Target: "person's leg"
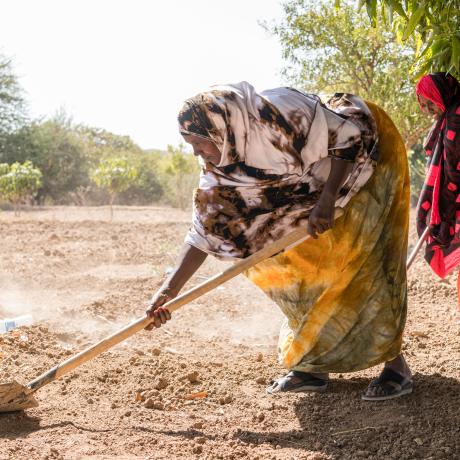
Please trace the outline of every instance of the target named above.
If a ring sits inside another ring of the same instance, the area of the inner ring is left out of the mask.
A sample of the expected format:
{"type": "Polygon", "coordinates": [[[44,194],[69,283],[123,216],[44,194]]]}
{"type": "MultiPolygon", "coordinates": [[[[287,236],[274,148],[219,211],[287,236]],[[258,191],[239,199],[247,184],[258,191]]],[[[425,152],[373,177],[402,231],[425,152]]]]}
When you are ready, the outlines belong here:
{"type": "Polygon", "coordinates": [[[363,400],[382,400],[391,399],[411,393],[413,388],[412,379],[412,374],[408,365],[403,355],[401,353],[399,356],[392,360],[385,363],[384,368],[379,377],[371,382],[363,396],[363,400]]]}

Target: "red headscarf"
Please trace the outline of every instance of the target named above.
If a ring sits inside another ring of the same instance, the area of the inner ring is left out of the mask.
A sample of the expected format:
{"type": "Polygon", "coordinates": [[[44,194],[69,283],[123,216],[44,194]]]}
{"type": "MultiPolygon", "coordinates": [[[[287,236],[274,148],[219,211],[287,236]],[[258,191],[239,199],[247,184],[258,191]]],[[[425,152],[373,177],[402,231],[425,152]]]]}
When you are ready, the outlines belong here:
{"type": "Polygon", "coordinates": [[[446,108],[445,107],[443,99],[431,75],[424,75],[419,81],[416,86],[416,91],[417,97],[422,96],[431,101],[444,112],[446,108]]]}
{"type": "Polygon", "coordinates": [[[458,96],[459,83],[452,75],[442,72],[425,75],[420,79],[416,86],[416,91],[417,97],[422,96],[431,101],[444,112],[445,112],[458,96]]]}

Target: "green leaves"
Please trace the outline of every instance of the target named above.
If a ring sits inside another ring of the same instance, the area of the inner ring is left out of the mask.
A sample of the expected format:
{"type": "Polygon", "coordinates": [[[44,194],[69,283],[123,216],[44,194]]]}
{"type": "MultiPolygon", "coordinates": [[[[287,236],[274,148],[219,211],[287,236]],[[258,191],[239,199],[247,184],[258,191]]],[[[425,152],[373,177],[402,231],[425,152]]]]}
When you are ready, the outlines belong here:
{"type": "Polygon", "coordinates": [[[407,23],[407,25],[402,37],[403,41],[407,40],[412,33],[413,33],[416,27],[419,23],[421,19],[425,12],[425,5],[423,4],[418,8],[416,9],[414,13],[412,13],[407,23]]]}
{"type": "Polygon", "coordinates": [[[460,37],[457,35],[452,38],[452,48],[451,65],[452,69],[458,73],[460,73],[460,37]]]}
{"type": "Polygon", "coordinates": [[[120,193],[128,189],[134,182],[137,176],[137,170],[130,164],[126,158],[108,158],[101,161],[99,165],[91,174],[91,178],[97,186],[107,189],[110,194],[115,194],[120,193]]]}
{"type": "MultiPolygon", "coordinates": [[[[396,32],[399,39],[403,42],[410,41],[411,39],[422,40],[426,45],[420,46],[415,59],[411,76],[416,77],[424,72],[443,71],[450,72],[459,77],[460,73],[460,0],[403,0],[376,0],[376,3],[382,6],[382,21],[386,27],[396,32]],[[392,16],[393,12],[397,15],[393,20],[392,16]]],[[[367,12],[372,26],[375,27],[379,19],[379,14],[372,0],[366,0],[367,12]]],[[[359,8],[363,5],[363,0],[356,0],[359,8]]]]}
{"type": "Polygon", "coordinates": [[[376,26],[377,12],[377,0],[366,0],[366,6],[367,12],[370,18],[371,18],[372,26],[374,27],[376,26]]]}
{"type": "MultiPolygon", "coordinates": [[[[368,3],[363,0],[361,11],[356,7],[357,1],[342,1],[340,9],[336,10],[331,0],[290,0],[284,4],[289,6],[289,13],[273,31],[279,38],[283,49],[290,65],[285,71],[290,85],[299,87],[309,92],[328,94],[336,92],[349,92],[357,94],[380,105],[390,116],[400,131],[408,150],[420,144],[421,136],[425,135],[431,122],[420,110],[414,92],[414,86],[410,78],[410,71],[419,53],[429,56],[432,40],[423,40],[420,34],[415,37],[410,37],[404,42],[396,40],[396,33],[399,28],[401,38],[407,27],[405,16],[400,16],[404,4],[399,1],[368,3]],[[371,28],[369,22],[369,14],[375,14],[376,28],[371,28]],[[387,22],[382,24],[381,18],[385,15],[387,22]],[[390,20],[394,11],[394,25],[390,20]]],[[[417,194],[420,188],[420,175],[414,174],[413,179],[413,193],[417,194]]],[[[441,51],[445,46],[445,42],[435,44],[441,51]]],[[[414,13],[410,9],[407,18],[414,13]]],[[[423,24],[421,18],[417,28],[423,24]]]]}
{"type": "Polygon", "coordinates": [[[189,208],[192,203],[193,190],[196,188],[199,180],[199,174],[200,168],[197,159],[191,154],[186,152],[184,144],[180,144],[178,147],[168,146],[167,154],[164,155],[160,163],[160,176],[164,188],[166,192],[165,197],[167,202],[172,205],[183,209],[189,208]]]}
{"type": "Polygon", "coordinates": [[[25,102],[23,98],[23,92],[19,84],[18,78],[13,71],[13,66],[11,60],[0,54],[0,136],[7,134],[22,125],[25,121],[26,115],[25,102]]]}
{"type": "Polygon", "coordinates": [[[41,186],[42,174],[39,169],[35,168],[29,160],[23,163],[16,162],[11,165],[5,164],[7,163],[0,164],[0,197],[7,201],[14,203],[18,203],[23,200],[29,197],[33,197],[41,186]]]}
{"type": "Polygon", "coordinates": [[[407,16],[402,5],[400,1],[396,0],[389,0],[391,1],[387,1],[399,15],[406,19],[407,19],[407,16]]]}

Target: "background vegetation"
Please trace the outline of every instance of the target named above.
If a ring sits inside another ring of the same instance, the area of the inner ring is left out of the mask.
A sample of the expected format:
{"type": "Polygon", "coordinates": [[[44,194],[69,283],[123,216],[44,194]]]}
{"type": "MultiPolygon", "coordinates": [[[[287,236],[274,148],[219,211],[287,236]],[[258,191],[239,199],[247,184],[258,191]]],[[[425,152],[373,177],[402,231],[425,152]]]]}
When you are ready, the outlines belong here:
{"type": "MultiPolygon", "coordinates": [[[[421,143],[432,122],[419,109],[414,92],[415,79],[422,73],[430,71],[449,71],[458,77],[460,70],[460,0],[288,0],[284,2],[284,15],[278,22],[262,26],[279,38],[287,65],[283,71],[288,84],[325,96],[337,92],[352,92],[381,105],[391,116],[401,133],[409,153],[413,202],[417,199],[424,175],[424,155],[421,143]]],[[[169,146],[166,151],[154,150],[144,151],[127,136],[118,135],[97,127],[75,124],[63,111],[49,118],[31,119],[27,113],[27,104],[10,60],[0,54],[0,174],[2,187],[0,199],[17,207],[20,202],[33,201],[40,204],[139,204],[165,203],[183,208],[191,206],[193,189],[198,181],[199,167],[195,158],[184,150],[184,146],[169,146]],[[10,191],[19,184],[28,184],[21,193],[10,191]],[[21,180],[12,179],[12,170],[21,180]]]]}
{"type": "Polygon", "coordinates": [[[309,92],[318,93],[327,96],[336,92],[351,92],[374,102],[384,108],[394,121],[402,136],[408,152],[411,169],[412,201],[415,205],[423,182],[425,157],[422,147],[423,139],[432,122],[420,109],[415,94],[415,81],[421,73],[431,71],[449,71],[455,74],[460,68],[460,55],[456,47],[459,31],[459,9],[453,12],[454,4],[460,4],[460,0],[438,1],[359,0],[288,0],[283,3],[284,15],[277,23],[263,24],[268,31],[279,38],[287,65],[283,71],[288,83],[309,92]]]}
{"type": "MultiPolygon", "coordinates": [[[[169,147],[167,151],[155,150],[144,151],[127,136],[118,135],[100,128],[76,124],[63,112],[46,119],[32,120],[27,117],[26,103],[10,60],[0,55],[0,163],[8,165],[30,163],[41,172],[41,181],[33,195],[35,202],[41,204],[61,204],[94,205],[111,203],[142,205],[161,203],[186,208],[191,206],[193,189],[198,182],[199,166],[194,156],[186,152],[184,146],[169,147]],[[123,174],[116,176],[123,169],[123,174]]],[[[13,203],[10,195],[2,193],[0,200],[13,203]]],[[[19,198],[23,202],[29,201],[30,193],[19,198]]]]}

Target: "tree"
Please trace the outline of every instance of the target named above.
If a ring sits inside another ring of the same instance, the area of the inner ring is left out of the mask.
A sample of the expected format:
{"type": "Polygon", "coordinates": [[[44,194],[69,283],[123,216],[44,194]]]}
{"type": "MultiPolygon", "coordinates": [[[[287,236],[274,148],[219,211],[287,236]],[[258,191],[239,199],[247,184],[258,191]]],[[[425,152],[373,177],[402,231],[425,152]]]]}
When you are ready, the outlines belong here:
{"type": "MultiPolygon", "coordinates": [[[[449,72],[458,77],[460,76],[460,0],[359,0],[358,5],[360,9],[365,3],[367,11],[374,27],[380,20],[397,32],[399,38],[404,41],[414,36],[418,43],[414,68],[415,78],[429,72],[442,71],[449,72]]],[[[337,8],[341,7],[341,0],[334,0],[337,8]]]]}
{"type": "Polygon", "coordinates": [[[101,128],[92,127],[84,125],[77,125],[73,129],[83,144],[87,156],[94,161],[98,161],[102,158],[113,157],[115,152],[119,156],[142,153],[142,149],[128,136],[118,135],[105,130],[101,128]]]}
{"type": "Polygon", "coordinates": [[[308,92],[320,93],[351,92],[376,103],[386,110],[397,126],[408,150],[420,143],[420,138],[428,129],[430,122],[420,110],[409,75],[416,53],[416,45],[414,40],[410,39],[403,45],[399,43],[395,32],[388,30],[379,23],[373,28],[369,28],[369,19],[365,11],[358,11],[354,1],[342,1],[339,8],[335,8],[329,1],[299,0],[290,0],[284,4],[284,18],[277,24],[265,27],[279,37],[285,58],[291,64],[283,71],[290,83],[303,89],[308,92]]]}
{"type": "Polygon", "coordinates": [[[168,202],[174,206],[184,209],[188,208],[192,202],[193,189],[198,186],[199,170],[199,166],[195,157],[185,151],[185,146],[181,143],[178,147],[168,146],[168,153],[163,157],[161,165],[162,176],[165,192],[165,196],[168,202]]]}
{"type": "Polygon", "coordinates": [[[108,158],[101,161],[99,165],[91,174],[91,178],[96,184],[98,186],[107,190],[110,196],[110,220],[113,221],[113,204],[115,199],[118,194],[128,189],[136,179],[137,173],[134,167],[132,167],[126,158],[108,158]]]}
{"type": "Polygon", "coordinates": [[[26,119],[26,110],[21,88],[19,84],[17,76],[14,74],[11,60],[0,54],[0,153],[5,150],[5,137],[23,125],[26,119]]]}
{"type": "Polygon", "coordinates": [[[32,197],[35,195],[41,184],[42,175],[39,169],[35,168],[29,160],[21,164],[18,162],[9,165],[5,163],[0,164],[0,196],[13,204],[15,215],[19,215],[20,211],[19,205],[26,199],[32,197]]]}
{"type": "Polygon", "coordinates": [[[56,203],[75,203],[81,205],[89,202],[98,203],[105,197],[92,186],[90,171],[96,169],[101,159],[119,157],[127,158],[141,173],[143,180],[133,186],[123,194],[123,199],[146,202],[147,198],[161,195],[161,187],[155,174],[155,164],[147,160],[147,155],[127,136],[120,136],[102,129],[80,125],[75,125],[67,114],[61,111],[49,119],[33,121],[5,137],[5,148],[0,151],[0,162],[12,163],[18,161],[30,160],[43,172],[43,183],[37,195],[40,202],[47,200],[56,203]]]}
{"type": "Polygon", "coordinates": [[[12,61],[4,56],[0,54],[0,133],[5,133],[10,132],[22,124],[25,117],[25,102],[22,94],[22,90],[19,84],[17,76],[13,72],[12,65],[12,61]]]}
{"type": "Polygon", "coordinates": [[[132,163],[137,172],[136,180],[131,184],[129,188],[120,194],[118,201],[123,204],[135,204],[148,205],[159,201],[163,196],[163,188],[160,177],[160,159],[164,152],[148,151],[144,152],[132,154],[132,163]]]}
{"type": "Polygon", "coordinates": [[[5,138],[5,149],[0,154],[0,161],[11,163],[18,161],[22,162],[29,160],[41,170],[43,175],[43,182],[37,198],[42,202],[46,199],[51,199],[54,203],[66,202],[68,198],[68,192],[89,183],[88,173],[89,169],[85,155],[84,146],[72,127],[71,120],[61,114],[49,120],[35,121],[22,127],[5,138]]]}
{"type": "Polygon", "coordinates": [[[318,93],[349,92],[357,94],[382,106],[390,115],[400,131],[408,148],[415,144],[430,124],[420,111],[415,96],[413,87],[408,76],[415,54],[415,48],[409,41],[404,47],[397,42],[396,34],[381,27],[377,24],[375,28],[369,29],[366,13],[357,11],[353,3],[342,1],[340,10],[325,2],[310,0],[292,0],[284,4],[285,16],[281,23],[267,28],[280,39],[284,56],[291,64],[284,72],[291,84],[302,88],[306,91],[318,93]]]}

